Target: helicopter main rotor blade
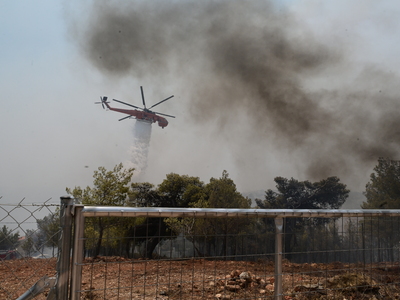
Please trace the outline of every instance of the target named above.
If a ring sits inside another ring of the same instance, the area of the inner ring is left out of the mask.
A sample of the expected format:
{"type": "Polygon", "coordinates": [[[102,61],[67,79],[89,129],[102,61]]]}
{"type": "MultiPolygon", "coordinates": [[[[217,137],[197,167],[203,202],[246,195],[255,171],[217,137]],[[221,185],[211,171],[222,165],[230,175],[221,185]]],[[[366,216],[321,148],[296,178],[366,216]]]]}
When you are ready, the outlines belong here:
{"type": "Polygon", "coordinates": [[[129,115],[123,118],[119,119],[119,121],[123,121],[122,120],[132,117],[129,115]]]}
{"type": "Polygon", "coordinates": [[[173,118],[175,118],[175,116],[170,115],[156,112],[153,112],[156,114],[165,116],[173,118]]]}
{"type": "Polygon", "coordinates": [[[134,105],[132,105],[128,103],[126,103],[116,99],[114,99],[112,100],[126,105],[139,109],[143,109],[134,105]]]}
{"type": "Polygon", "coordinates": [[[143,105],[146,110],[146,108],[144,96],[143,88],[141,85],[140,90],[141,88],[141,93],[143,105]]]}
{"type": "Polygon", "coordinates": [[[168,100],[172,98],[173,97],[175,96],[173,95],[169,97],[153,105],[148,109],[150,109],[168,100]]]}

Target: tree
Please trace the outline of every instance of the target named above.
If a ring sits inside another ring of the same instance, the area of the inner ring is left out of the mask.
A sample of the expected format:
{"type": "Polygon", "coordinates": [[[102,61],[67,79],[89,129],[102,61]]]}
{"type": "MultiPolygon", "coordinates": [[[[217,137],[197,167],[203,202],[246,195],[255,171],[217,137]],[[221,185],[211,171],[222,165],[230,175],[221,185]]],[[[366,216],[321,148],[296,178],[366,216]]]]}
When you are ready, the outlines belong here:
{"type": "Polygon", "coordinates": [[[21,246],[25,253],[26,254],[24,255],[29,257],[37,251],[36,249],[35,238],[35,231],[33,230],[27,229],[24,242],[23,242],[21,246]]]}
{"type": "Polygon", "coordinates": [[[153,184],[146,182],[142,183],[132,183],[129,195],[129,199],[128,202],[130,206],[139,207],[158,207],[162,205],[162,198],[158,191],[153,184]]]}
{"type": "Polygon", "coordinates": [[[52,248],[53,254],[52,252],[53,258],[55,253],[54,252],[56,247],[58,247],[58,241],[59,243],[61,229],[60,226],[60,213],[58,208],[55,213],[51,213],[47,216],[46,216],[42,219],[38,219],[37,222],[38,229],[41,235],[44,236],[44,245],[52,248]]]}
{"type": "MultiPolygon", "coordinates": [[[[228,172],[225,169],[219,179],[211,178],[209,183],[206,186],[206,192],[208,196],[207,203],[207,207],[218,208],[250,208],[251,202],[249,198],[244,197],[241,193],[237,191],[235,183],[229,176],[228,172]]],[[[229,250],[233,255],[236,250],[234,248],[236,244],[236,239],[240,233],[244,231],[245,227],[250,224],[250,220],[246,218],[239,218],[235,219],[231,218],[216,219],[212,218],[213,219],[207,219],[203,226],[207,224],[208,228],[211,232],[214,240],[217,235],[222,235],[222,240],[220,252],[220,255],[226,256],[229,250]]],[[[215,240],[213,244],[217,244],[215,240]]]]}
{"type": "Polygon", "coordinates": [[[400,209],[400,161],[392,160],[388,158],[378,158],[378,165],[374,169],[375,172],[370,175],[370,180],[367,184],[364,194],[367,200],[367,201],[362,204],[362,209],[378,209],[382,208],[395,209],[400,209]]]}
{"type": "MultiPolygon", "coordinates": [[[[76,198],[81,199],[83,204],[88,205],[115,206],[125,206],[130,190],[129,184],[133,175],[134,168],[124,169],[122,163],[117,165],[110,171],[103,167],[99,167],[97,171],[94,172],[93,179],[94,187],[87,187],[83,189],[78,186],[73,189],[68,188],[65,190],[76,198]]],[[[95,248],[94,256],[98,256],[102,246],[102,242],[105,237],[105,241],[115,241],[113,237],[117,234],[116,230],[121,230],[121,228],[114,227],[116,219],[114,218],[94,218],[94,222],[92,223],[93,229],[89,227],[87,228],[87,232],[94,232],[98,233],[93,237],[97,240],[95,248]],[[107,236],[105,236],[105,229],[111,229],[106,231],[107,236]]]]}
{"type": "MultiPolygon", "coordinates": [[[[239,235],[250,222],[248,219],[242,218],[237,219],[227,218],[212,218],[202,219],[186,218],[180,219],[174,218],[170,218],[166,220],[168,224],[175,232],[182,232],[193,243],[198,255],[202,256],[217,255],[227,255],[228,251],[233,254],[236,250],[235,246],[235,242],[239,235]]],[[[204,186],[193,183],[187,186],[182,194],[182,203],[190,207],[207,208],[249,208],[251,200],[243,196],[237,191],[236,186],[233,180],[229,178],[228,172],[224,170],[220,178],[211,178],[209,183],[204,186]]]]}
{"type": "Polygon", "coordinates": [[[94,186],[93,188],[88,186],[83,190],[80,186],[73,188],[75,189],[66,188],[67,193],[71,194],[76,198],[81,199],[83,204],[88,205],[115,206],[125,206],[129,190],[129,184],[133,175],[134,168],[124,169],[122,162],[113,168],[113,170],[109,171],[104,167],[99,167],[97,171],[95,171],[93,176],[94,180],[93,182],[94,186]]]}
{"type": "Polygon", "coordinates": [[[209,182],[206,187],[206,192],[208,195],[208,207],[219,208],[249,208],[251,204],[251,200],[243,196],[237,191],[236,186],[233,180],[229,176],[228,171],[224,170],[221,177],[219,179],[211,178],[209,182]]]}
{"type": "MultiPolygon", "coordinates": [[[[360,206],[364,209],[400,209],[400,161],[392,160],[388,158],[378,158],[378,164],[374,167],[374,172],[370,176],[370,180],[366,185],[366,189],[364,193],[367,200],[360,206]]],[[[376,245],[380,243],[379,248],[383,248],[379,254],[377,260],[393,260],[395,255],[394,253],[395,249],[394,245],[398,243],[400,239],[400,235],[398,229],[400,225],[398,220],[394,218],[372,218],[362,220],[362,225],[365,231],[375,233],[366,237],[366,243],[371,243],[376,245]],[[372,236],[376,238],[371,238],[372,236]]]]}
{"type": "Polygon", "coordinates": [[[13,234],[13,230],[9,229],[8,228],[5,224],[1,229],[0,234],[0,250],[11,250],[16,249],[19,238],[19,232],[14,232],[13,234]]]}
{"type": "Polygon", "coordinates": [[[168,207],[187,207],[191,205],[191,203],[197,201],[196,195],[204,188],[204,184],[198,177],[194,177],[186,175],[179,175],[174,173],[166,174],[166,179],[159,185],[158,190],[163,198],[163,206],[168,207]]]}
{"type": "MultiPolygon", "coordinates": [[[[281,177],[275,177],[277,192],[270,190],[266,191],[264,200],[256,199],[256,202],[259,208],[268,209],[337,209],[341,207],[347,198],[350,191],[347,189],[345,184],[340,183],[340,179],[336,177],[329,177],[318,182],[311,183],[310,181],[299,181],[292,178],[288,179],[281,177]]],[[[303,230],[306,225],[316,226],[326,224],[331,219],[317,218],[308,220],[303,218],[285,218],[285,238],[284,242],[285,248],[285,252],[290,253],[297,243],[295,237],[295,233],[303,230]]],[[[290,254],[286,257],[291,258],[290,254]]],[[[271,223],[271,220],[266,221],[271,223]]]]}
{"type": "Polygon", "coordinates": [[[129,203],[134,206],[151,207],[188,207],[193,202],[197,202],[196,194],[200,192],[204,187],[204,183],[199,178],[186,175],[181,175],[174,173],[166,174],[166,178],[160,183],[157,188],[152,184],[147,182],[141,183],[132,183],[129,203]]]}
{"type": "Polygon", "coordinates": [[[267,190],[265,196],[265,200],[256,199],[257,205],[261,208],[300,209],[337,209],[341,207],[347,198],[350,191],[347,189],[345,184],[340,183],[340,179],[336,177],[329,177],[326,179],[313,183],[306,181],[301,182],[292,178],[288,179],[281,177],[276,177],[275,179],[277,191],[267,190]]]}
{"type": "MultiPolygon", "coordinates": [[[[197,192],[201,191],[204,185],[198,177],[193,177],[186,175],[182,175],[171,173],[166,175],[166,179],[156,188],[151,183],[132,183],[131,188],[130,203],[136,206],[155,207],[187,207],[192,202],[196,200],[195,196],[197,192]]],[[[147,218],[141,223],[132,224],[128,227],[127,236],[134,236],[136,241],[145,245],[143,255],[146,258],[151,258],[153,252],[156,247],[166,235],[168,231],[168,225],[164,218],[147,218]]],[[[176,218],[169,218],[171,223],[172,221],[178,222],[176,218]]],[[[132,248],[130,245],[128,248],[132,248]]]]}

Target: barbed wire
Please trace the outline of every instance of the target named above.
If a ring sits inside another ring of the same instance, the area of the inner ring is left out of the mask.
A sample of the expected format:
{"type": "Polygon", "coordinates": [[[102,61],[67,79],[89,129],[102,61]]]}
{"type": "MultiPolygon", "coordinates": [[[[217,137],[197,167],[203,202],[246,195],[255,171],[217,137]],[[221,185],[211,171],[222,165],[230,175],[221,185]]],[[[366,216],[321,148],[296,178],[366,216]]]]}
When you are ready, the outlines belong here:
{"type": "Polygon", "coordinates": [[[22,204],[13,204],[9,203],[7,204],[0,204],[0,206],[13,206],[17,207],[28,206],[41,206],[45,207],[56,206],[60,206],[60,204],[35,204],[37,203],[26,204],[20,205],[22,204]]]}
{"type": "MultiPolygon", "coordinates": [[[[23,204],[21,203],[27,199],[24,197],[17,203],[0,203],[1,206],[11,206],[15,207],[30,206],[41,206],[45,207],[56,206],[60,206],[60,203],[46,203],[53,199],[51,198],[47,199],[47,200],[42,203],[43,202],[38,203],[40,202],[25,203],[23,204]]],[[[3,197],[4,196],[0,196],[0,201],[3,197]]]]}

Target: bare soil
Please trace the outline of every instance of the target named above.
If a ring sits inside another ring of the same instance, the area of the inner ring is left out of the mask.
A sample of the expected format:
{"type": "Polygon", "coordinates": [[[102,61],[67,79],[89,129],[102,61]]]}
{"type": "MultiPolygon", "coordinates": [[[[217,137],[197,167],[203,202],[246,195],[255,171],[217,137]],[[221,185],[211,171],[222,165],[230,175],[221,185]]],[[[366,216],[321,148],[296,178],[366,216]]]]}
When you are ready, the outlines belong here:
{"type": "MultiPolygon", "coordinates": [[[[81,299],[93,300],[98,299],[219,299],[272,299],[275,286],[274,265],[271,261],[228,261],[197,259],[185,260],[130,260],[119,257],[100,257],[96,259],[86,259],[83,266],[81,299]]],[[[283,299],[400,299],[400,269],[398,264],[387,264],[363,265],[335,263],[327,264],[297,264],[285,262],[283,266],[283,299]]],[[[56,259],[30,259],[23,259],[0,261],[0,299],[16,299],[25,292],[43,276],[55,277],[56,259]]],[[[34,299],[46,299],[48,290],[34,299]]]]}

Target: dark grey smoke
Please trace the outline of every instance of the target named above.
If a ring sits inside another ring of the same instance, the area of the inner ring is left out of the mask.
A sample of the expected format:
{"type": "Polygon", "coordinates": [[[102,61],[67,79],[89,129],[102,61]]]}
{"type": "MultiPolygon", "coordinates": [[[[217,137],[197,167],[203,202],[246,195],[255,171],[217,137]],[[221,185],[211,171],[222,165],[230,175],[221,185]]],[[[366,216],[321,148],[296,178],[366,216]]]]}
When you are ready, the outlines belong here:
{"type": "MultiPolygon", "coordinates": [[[[341,76],[339,68],[347,65],[346,53],[335,46],[335,41],[329,46],[315,40],[311,32],[295,17],[266,1],[244,1],[222,0],[213,1],[128,1],[93,1],[88,21],[77,36],[84,55],[99,69],[110,76],[163,77],[167,80],[180,82],[190,99],[189,108],[192,119],[201,125],[208,121],[218,119],[218,129],[214,130],[219,137],[234,134],[230,131],[236,121],[235,116],[246,115],[248,122],[242,125],[248,129],[243,139],[249,144],[265,139],[292,154],[295,164],[304,165],[308,179],[319,179],[330,175],[355,174],[360,166],[372,166],[380,156],[397,158],[400,141],[400,112],[394,83],[388,87],[388,73],[367,67],[354,83],[348,83],[340,89],[334,91],[320,87],[312,86],[312,80],[321,76],[341,76]]],[[[243,157],[249,155],[243,150],[243,157]]]]}

